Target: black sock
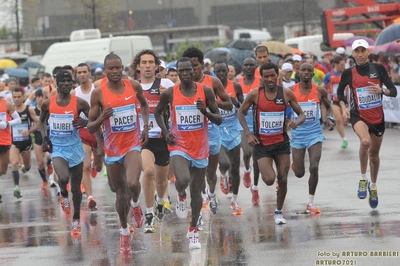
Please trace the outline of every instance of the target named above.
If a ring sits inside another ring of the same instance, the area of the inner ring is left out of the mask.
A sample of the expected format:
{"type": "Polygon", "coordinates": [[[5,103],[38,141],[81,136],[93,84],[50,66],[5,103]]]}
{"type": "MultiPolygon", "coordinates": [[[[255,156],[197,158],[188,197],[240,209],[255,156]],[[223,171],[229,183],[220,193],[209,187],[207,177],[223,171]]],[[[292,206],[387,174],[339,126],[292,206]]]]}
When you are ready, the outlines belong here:
{"type": "Polygon", "coordinates": [[[25,169],[27,173],[31,168],[31,166],[27,167],[25,165],[25,169]]]}
{"type": "Polygon", "coordinates": [[[13,170],[15,171],[12,171],[13,178],[14,180],[14,184],[15,186],[19,186],[19,174],[18,170],[13,170]]]}
{"type": "Polygon", "coordinates": [[[46,173],[45,168],[41,169],[38,169],[38,170],[43,182],[47,181],[46,180],[46,173]]]}

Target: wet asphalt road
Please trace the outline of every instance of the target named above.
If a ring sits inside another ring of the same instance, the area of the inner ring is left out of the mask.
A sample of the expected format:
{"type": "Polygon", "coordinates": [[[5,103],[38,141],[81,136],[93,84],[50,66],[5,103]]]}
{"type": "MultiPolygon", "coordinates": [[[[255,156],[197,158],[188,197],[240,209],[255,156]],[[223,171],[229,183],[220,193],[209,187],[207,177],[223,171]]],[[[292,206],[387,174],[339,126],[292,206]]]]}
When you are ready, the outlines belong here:
{"type": "MultiPolygon", "coordinates": [[[[219,212],[213,216],[207,209],[203,211],[204,229],[200,234],[201,250],[189,251],[186,235],[189,220],[179,220],[175,213],[167,216],[162,223],[156,223],[156,234],[144,234],[142,229],[136,229],[132,241],[133,253],[128,256],[119,255],[119,223],[114,207],[115,196],[109,189],[105,178],[100,172],[93,181],[94,196],[98,204],[98,211],[92,212],[86,209],[87,197],[83,196],[81,216],[82,235],[80,239],[70,237],[70,218],[62,212],[54,187],[44,192],[40,189],[41,181],[34,161],[32,169],[21,177],[20,186],[23,197],[18,200],[12,196],[12,181],[10,169],[7,175],[0,178],[0,192],[3,196],[3,202],[0,206],[0,265],[27,265],[31,266],[60,265],[196,265],[372,265],[400,265],[400,211],[399,204],[400,180],[400,130],[387,129],[381,149],[381,164],[378,182],[379,207],[374,211],[369,207],[367,199],[361,200],[356,197],[359,174],[358,151],[358,139],[349,127],[345,127],[350,146],[346,149],[340,149],[341,142],[337,132],[323,131],[328,140],[324,142],[320,170],[320,179],[314,202],[322,209],[319,216],[304,214],[308,198],[308,175],[299,180],[290,171],[288,183],[288,192],[283,211],[288,224],[278,226],[274,224],[273,214],[276,198],[275,187],[268,187],[260,181],[260,206],[256,207],[251,204],[251,192],[241,184],[238,200],[243,210],[243,216],[233,216],[229,206],[230,196],[221,194],[218,186],[219,212]]],[[[173,184],[169,184],[169,191],[174,205],[176,201],[176,192],[173,184]]],[[[141,195],[141,205],[144,210],[144,200],[141,195]]]]}

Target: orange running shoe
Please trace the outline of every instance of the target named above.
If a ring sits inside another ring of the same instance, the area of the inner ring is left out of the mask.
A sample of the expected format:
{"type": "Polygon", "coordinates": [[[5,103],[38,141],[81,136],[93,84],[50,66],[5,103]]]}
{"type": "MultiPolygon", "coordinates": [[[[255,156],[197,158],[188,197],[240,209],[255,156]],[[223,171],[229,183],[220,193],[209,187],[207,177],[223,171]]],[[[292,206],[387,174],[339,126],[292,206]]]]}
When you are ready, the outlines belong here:
{"type": "Polygon", "coordinates": [[[276,187],[275,185],[276,191],[277,193],[279,189],[279,185],[277,180],[276,183],[276,187]]]}
{"type": "Polygon", "coordinates": [[[258,190],[253,190],[252,187],[253,186],[251,186],[250,190],[252,194],[252,204],[256,206],[258,206],[260,203],[260,196],[259,198],[258,190]]]}
{"type": "Polygon", "coordinates": [[[139,228],[143,225],[144,221],[144,216],[142,210],[140,206],[136,206],[138,207],[132,208],[132,221],[133,225],[137,228],[139,228]]]}
{"type": "Polygon", "coordinates": [[[92,160],[91,162],[90,175],[92,178],[96,178],[97,174],[97,172],[95,168],[93,166],[94,161],[92,160]]]}
{"type": "Polygon", "coordinates": [[[68,214],[70,213],[70,203],[68,197],[64,198],[65,197],[60,196],[60,201],[61,207],[64,212],[68,214]]]}
{"type": "Polygon", "coordinates": [[[220,179],[220,188],[221,190],[225,195],[229,193],[230,191],[229,183],[228,182],[228,178],[223,178],[221,174],[220,179]]]}
{"type": "Polygon", "coordinates": [[[85,188],[83,183],[81,183],[80,186],[81,192],[84,193],[85,193],[85,188]]]}
{"type": "Polygon", "coordinates": [[[170,175],[169,174],[168,179],[170,183],[175,183],[176,179],[175,175],[170,175]]]}
{"type": "Polygon", "coordinates": [[[93,197],[94,196],[90,196],[88,199],[87,205],[88,207],[91,211],[95,211],[97,210],[97,206],[96,206],[97,204],[93,197]]]}
{"type": "Polygon", "coordinates": [[[293,172],[295,171],[294,168],[294,162],[291,163],[291,168],[293,172]]]}
{"type": "Polygon", "coordinates": [[[251,167],[249,172],[244,172],[243,179],[243,183],[246,188],[249,188],[251,185],[251,177],[250,175],[251,171],[251,167]]]}
{"type": "Polygon", "coordinates": [[[43,181],[41,188],[42,190],[46,190],[48,185],[48,182],[47,181],[43,181]]]}
{"type": "Polygon", "coordinates": [[[231,202],[231,209],[233,210],[233,214],[236,215],[242,215],[242,210],[238,203],[236,202],[231,202]]]}
{"type": "Polygon", "coordinates": [[[130,243],[131,241],[130,235],[122,235],[121,233],[120,238],[120,253],[128,253],[132,252],[132,248],[130,243]]]}
{"type": "Polygon", "coordinates": [[[54,174],[53,173],[53,167],[51,163],[51,161],[47,163],[47,171],[48,175],[54,174]]]}
{"type": "Polygon", "coordinates": [[[80,221],[78,220],[73,220],[71,231],[71,234],[74,235],[79,235],[81,234],[81,230],[80,221]]]}
{"type": "Polygon", "coordinates": [[[203,199],[202,204],[202,209],[208,208],[207,207],[209,203],[209,200],[207,195],[206,193],[205,198],[202,194],[202,201],[203,199]]]}
{"type": "Polygon", "coordinates": [[[69,193],[71,190],[71,188],[70,183],[68,183],[67,182],[66,189],[69,193]]]}
{"type": "Polygon", "coordinates": [[[309,213],[318,214],[320,213],[320,209],[312,202],[310,202],[309,204],[308,202],[307,208],[307,212],[309,213]]]}

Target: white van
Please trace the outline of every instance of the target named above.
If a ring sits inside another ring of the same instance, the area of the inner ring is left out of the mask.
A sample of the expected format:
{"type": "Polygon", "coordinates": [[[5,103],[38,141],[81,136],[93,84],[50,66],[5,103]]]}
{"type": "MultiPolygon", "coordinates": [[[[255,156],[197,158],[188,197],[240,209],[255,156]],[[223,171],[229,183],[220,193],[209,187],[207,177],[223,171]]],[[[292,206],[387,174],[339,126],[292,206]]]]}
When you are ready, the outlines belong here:
{"type": "Polygon", "coordinates": [[[103,63],[106,55],[112,52],[121,57],[123,65],[131,64],[134,57],[137,53],[144,49],[152,49],[152,44],[149,36],[134,35],[132,36],[125,36],[96,39],[77,41],[55,43],[50,46],[45,53],[40,63],[45,67],[45,72],[51,72],[57,66],[72,65],[70,66],[75,67],[80,63],[89,61],[103,63]]]}
{"type": "MultiPolygon", "coordinates": [[[[293,38],[286,39],[284,43],[287,45],[298,49],[305,53],[311,52],[315,55],[319,57],[321,57],[326,51],[331,50],[330,48],[326,47],[323,43],[323,36],[321,35],[311,35],[309,36],[304,36],[293,38]]],[[[338,34],[334,34],[334,40],[345,40],[354,36],[354,34],[352,33],[336,33],[338,34]]],[[[351,49],[348,51],[346,51],[348,54],[351,53],[351,49]]]]}
{"type": "Polygon", "coordinates": [[[233,32],[233,40],[245,39],[259,43],[265,42],[272,39],[271,35],[270,34],[267,30],[267,29],[262,30],[248,29],[235,29],[233,32]]]}

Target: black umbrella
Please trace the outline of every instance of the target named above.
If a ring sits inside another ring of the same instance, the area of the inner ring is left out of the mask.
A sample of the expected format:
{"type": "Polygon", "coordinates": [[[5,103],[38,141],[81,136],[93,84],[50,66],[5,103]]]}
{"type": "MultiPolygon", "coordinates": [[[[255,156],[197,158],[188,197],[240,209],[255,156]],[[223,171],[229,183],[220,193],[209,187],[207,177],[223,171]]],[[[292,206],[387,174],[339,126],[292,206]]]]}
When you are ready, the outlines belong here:
{"type": "Polygon", "coordinates": [[[230,41],[227,45],[228,48],[242,49],[246,50],[250,50],[254,49],[257,45],[258,44],[253,41],[241,39],[237,40],[234,40],[230,41]]]}
{"type": "Polygon", "coordinates": [[[377,38],[375,42],[375,46],[381,45],[387,43],[398,40],[400,39],[400,23],[395,23],[386,28],[381,31],[377,38]]]}

